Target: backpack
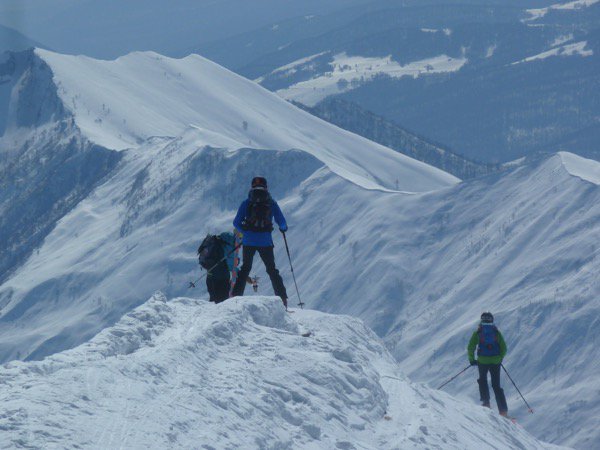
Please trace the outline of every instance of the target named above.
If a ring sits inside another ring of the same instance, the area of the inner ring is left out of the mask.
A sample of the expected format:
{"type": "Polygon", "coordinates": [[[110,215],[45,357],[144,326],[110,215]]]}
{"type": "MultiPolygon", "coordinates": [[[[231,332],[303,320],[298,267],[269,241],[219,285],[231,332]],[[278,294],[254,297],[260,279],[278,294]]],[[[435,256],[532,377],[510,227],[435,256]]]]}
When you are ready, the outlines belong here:
{"type": "Polygon", "coordinates": [[[496,356],[500,355],[499,332],[495,325],[480,325],[478,329],[479,341],[477,354],[480,356],[496,356]]]}
{"type": "Polygon", "coordinates": [[[269,232],[273,231],[272,214],[272,199],[268,191],[264,189],[251,189],[249,195],[246,216],[242,223],[243,230],[257,232],[269,232]]]}
{"type": "Polygon", "coordinates": [[[220,238],[214,235],[208,234],[204,239],[200,245],[197,252],[198,252],[199,264],[205,269],[211,269],[224,257],[224,250],[220,238]]]}

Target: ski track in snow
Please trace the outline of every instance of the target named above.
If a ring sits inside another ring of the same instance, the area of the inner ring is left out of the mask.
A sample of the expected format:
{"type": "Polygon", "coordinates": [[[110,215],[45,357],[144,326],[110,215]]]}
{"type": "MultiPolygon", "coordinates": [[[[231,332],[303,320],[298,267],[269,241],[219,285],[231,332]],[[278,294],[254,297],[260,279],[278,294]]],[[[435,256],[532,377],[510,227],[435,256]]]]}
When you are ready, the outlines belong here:
{"type": "Polygon", "coordinates": [[[0,418],[0,446],[5,447],[139,448],[366,449],[444,448],[448,449],[555,448],[535,440],[517,426],[491,412],[408,381],[379,340],[355,318],[296,310],[293,316],[286,314],[278,298],[236,298],[219,305],[183,297],[169,301],[159,292],[154,297],[84,345],[38,362],[11,362],[0,369],[0,396],[4,411],[0,418]],[[300,335],[308,329],[313,333],[307,338],[300,335]]]}

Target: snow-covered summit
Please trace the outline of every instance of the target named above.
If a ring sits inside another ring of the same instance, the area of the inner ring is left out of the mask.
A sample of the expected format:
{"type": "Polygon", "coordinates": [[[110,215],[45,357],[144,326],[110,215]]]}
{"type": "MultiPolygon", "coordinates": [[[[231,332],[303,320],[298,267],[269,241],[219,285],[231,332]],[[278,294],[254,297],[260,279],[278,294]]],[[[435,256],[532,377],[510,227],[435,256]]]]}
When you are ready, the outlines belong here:
{"type": "Polygon", "coordinates": [[[582,157],[568,152],[559,152],[559,155],[566,170],[572,175],[597,185],[600,185],[600,162],[582,157]]]}
{"type": "Polygon", "coordinates": [[[245,147],[282,150],[299,149],[314,155],[339,175],[369,189],[391,189],[415,192],[432,190],[454,184],[458,181],[455,177],[322,121],[294,107],[258,85],[197,55],[179,59],[168,58],[152,52],[135,52],[112,61],[96,60],[88,57],[64,55],[38,49],[34,53],[50,67],[60,98],[84,135],[97,144],[110,149],[119,150],[135,147],[152,136],[178,136],[191,126],[198,130],[203,144],[233,150],[245,147]]]}
{"type": "Polygon", "coordinates": [[[407,380],[381,342],[357,319],[302,310],[286,315],[279,299],[270,297],[236,298],[219,305],[182,297],[169,301],[161,294],[157,295],[82,346],[35,362],[12,362],[0,369],[0,397],[4,412],[0,418],[0,447],[157,448],[401,449],[412,448],[478,449],[507,448],[547,449],[556,447],[538,442],[519,427],[490,410],[468,404],[407,380]]]}

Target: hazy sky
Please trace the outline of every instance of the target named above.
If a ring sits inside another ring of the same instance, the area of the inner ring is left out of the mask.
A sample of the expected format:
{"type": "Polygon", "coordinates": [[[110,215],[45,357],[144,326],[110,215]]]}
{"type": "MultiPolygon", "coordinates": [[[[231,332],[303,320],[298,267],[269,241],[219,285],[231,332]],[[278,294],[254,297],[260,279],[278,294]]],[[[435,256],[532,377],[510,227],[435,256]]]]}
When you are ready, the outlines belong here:
{"type": "Polygon", "coordinates": [[[255,29],[287,18],[309,14],[322,14],[374,0],[0,0],[0,24],[16,29],[28,37],[61,52],[70,53],[80,53],[103,58],[112,58],[136,50],[152,50],[167,54],[177,54],[186,49],[193,48],[201,44],[255,29]]]}

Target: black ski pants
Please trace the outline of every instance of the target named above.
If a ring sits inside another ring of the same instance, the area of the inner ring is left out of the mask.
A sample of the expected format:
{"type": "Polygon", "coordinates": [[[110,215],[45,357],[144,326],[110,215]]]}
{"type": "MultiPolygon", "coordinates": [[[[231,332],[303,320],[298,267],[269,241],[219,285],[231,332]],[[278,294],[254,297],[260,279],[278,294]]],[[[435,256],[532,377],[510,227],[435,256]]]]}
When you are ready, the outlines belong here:
{"type": "Polygon", "coordinates": [[[269,275],[275,294],[283,299],[287,299],[286,289],[278,270],[276,270],[273,246],[265,247],[243,246],[243,263],[238,275],[235,285],[232,292],[233,297],[243,295],[247,279],[252,268],[253,260],[256,252],[258,252],[266,268],[267,274],[269,275]]]}
{"type": "Polygon", "coordinates": [[[210,302],[219,303],[229,298],[230,283],[228,279],[224,278],[219,278],[209,275],[206,278],[206,283],[210,302]]]}
{"type": "Polygon", "coordinates": [[[501,364],[478,364],[479,372],[479,378],[478,380],[481,402],[489,404],[490,400],[490,394],[487,379],[487,373],[489,372],[491,376],[491,382],[499,412],[507,412],[508,410],[507,404],[504,392],[500,385],[500,372],[501,364]]]}

